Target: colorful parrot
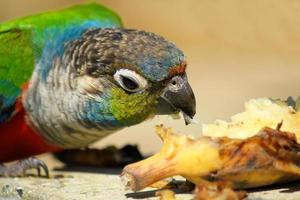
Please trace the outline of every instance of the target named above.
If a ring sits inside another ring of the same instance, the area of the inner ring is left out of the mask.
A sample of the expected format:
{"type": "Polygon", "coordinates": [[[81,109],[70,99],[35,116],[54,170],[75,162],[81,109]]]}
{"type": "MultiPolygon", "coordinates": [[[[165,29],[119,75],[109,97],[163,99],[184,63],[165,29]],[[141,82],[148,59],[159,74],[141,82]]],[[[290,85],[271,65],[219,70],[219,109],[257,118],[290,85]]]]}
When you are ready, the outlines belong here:
{"type": "Polygon", "coordinates": [[[186,123],[190,122],[195,114],[196,101],[193,92],[187,80],[186,71],[186,62],[183,52],[172,43],[160,36],[148,32],[123,28],[119,17],[113,12],[97,3],[78,5],[59,11],[49,12],[18,19],[0,24],[0,163],[16,160],[23,159],[12,166],[0,165],[0,175],[10,176],[23,174],[29,168],[46,169],[45,163],[31,156],[47,152],[55,152],[67,149],[82,148],[100,139],[125,127],[137,124],[157,114],[169,114],[182,112],[186,123]]]}

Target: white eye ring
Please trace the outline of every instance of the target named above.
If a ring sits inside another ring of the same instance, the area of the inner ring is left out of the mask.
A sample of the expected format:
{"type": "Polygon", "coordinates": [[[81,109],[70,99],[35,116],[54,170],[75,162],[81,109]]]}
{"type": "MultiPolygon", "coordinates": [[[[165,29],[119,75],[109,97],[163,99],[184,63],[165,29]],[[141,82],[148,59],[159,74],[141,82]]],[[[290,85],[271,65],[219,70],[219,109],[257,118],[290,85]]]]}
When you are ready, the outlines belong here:
{"type": "Polygon", "coordinates": [[[125,90],[129,92],[139,92],[147,88],[148,84],[147,80],[140,75],[134,71],[127,69],[118,69],[114,75],[114,78],[121,87],[125,90]]]}

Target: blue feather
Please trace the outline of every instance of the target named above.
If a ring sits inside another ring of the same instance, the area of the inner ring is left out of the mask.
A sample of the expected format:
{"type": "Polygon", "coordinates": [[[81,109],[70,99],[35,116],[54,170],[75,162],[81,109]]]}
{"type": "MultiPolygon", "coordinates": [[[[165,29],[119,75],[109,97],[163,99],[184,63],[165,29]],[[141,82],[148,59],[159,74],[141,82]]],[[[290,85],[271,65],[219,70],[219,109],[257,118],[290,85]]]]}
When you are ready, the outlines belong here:
{"type": "Polygon", "coordinates": [[[113,115],[109,110],[109,99],[107,98],[102,98],[104,99],[100,99],[97,101],[93,100],[86,102],[84,109],[83,108],[84,111],[81,116],[82,120],[83,121],[88,123],[86,124],[91,124],[92,126],[90,127],[100,126],[100,128],[102,128],[106,130],[115,130],[117,126],[118,127],[123,127],[123,126],[113,115]]]}
{"type": "Polygon", "coordinates": [[[65,51],[66,44],[80,38],[83,33],[90,29],[99,28],[113,28],[118,26],[110,21],[94,21],[88,20],[90,21],[85,21],[81,24],[70,25],[66,28],[56,27],[50,27],[44,30],[44,38],[48,38],[43,48],[41,58],[39,62],[39,66],[41,67],[40,72],[43,80],[46,80],[49,72],[53,64],[53,60],[57,57],[62,57],[65,51]]]}

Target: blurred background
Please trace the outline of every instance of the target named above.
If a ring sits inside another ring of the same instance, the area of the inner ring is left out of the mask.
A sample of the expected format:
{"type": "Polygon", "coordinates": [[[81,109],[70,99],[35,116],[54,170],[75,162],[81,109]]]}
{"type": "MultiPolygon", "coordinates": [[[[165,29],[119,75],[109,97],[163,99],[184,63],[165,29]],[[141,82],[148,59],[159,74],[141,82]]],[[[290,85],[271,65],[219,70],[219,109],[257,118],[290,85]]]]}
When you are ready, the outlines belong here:
{"type": "MultiPolygon", "coordinates": [[[[122,145],[126,143],[137,143],[144,153],[156,152],[162,144],[154,133],[154,125],[161,123],[171,126],[178,132],[197,135],[201,135],[201,124],[212,122],[217,119],[228,120],[232,114],[243,111],[244,102],[251,98],[263,97],[284,98],[290,96],[297,97],[300,93],[300,1],[292,0],[253,0],[249,1],[231,0],[163,0],[159,1],[147,0],[100,0],[96,2],[101,3],[115,11],[121,16],[126,27],[145,30],[159,34],[174,42],[180,48],[184,51],[187,57],[189,79],[197,99],[197,119],[200,123],[196,125],[185,126],[183,120],[174,120],[170,117],[158,117],[136,126],[125,129],[114,135],[108,137],[94,145],[100,148],[109,144],[122,145]]],[[[53,0],[49,1],[31,0],[22,1],[18,0],[0,0],[0,21],[3,21],[44,11],[59,9],[74,4],[88,2],[81,0],[53,0]]]]}

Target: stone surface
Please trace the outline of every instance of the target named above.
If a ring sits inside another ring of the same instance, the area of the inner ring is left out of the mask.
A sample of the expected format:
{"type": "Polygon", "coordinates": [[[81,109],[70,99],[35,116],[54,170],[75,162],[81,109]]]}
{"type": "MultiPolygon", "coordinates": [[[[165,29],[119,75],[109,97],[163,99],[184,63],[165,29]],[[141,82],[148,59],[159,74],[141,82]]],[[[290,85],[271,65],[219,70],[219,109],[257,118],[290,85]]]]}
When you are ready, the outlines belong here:
{"type": "MultiPolygon", "coordinates": [[[[142,191],[134,193],[125,189],[119,176],[121,169],[105,169],[81,167],[64,168],[63,164],[54,159],[49,154],[39,157],[46,162],[51,169],[58,169],[50,172],[51,177],[50,179],[35,177],[35,176],[12,178],[0,178],[0,200],[136,200],[134,199],[141,200],[145,199],[154,200],[159,200],[155,196],[155,189],[151,188],[147,188],[142,191]]],[[[250,190],[247,200],[299,200],[300,192],[300,182],[281,186],[261,188],[254,190],[250,190]]],[[[176,198],[179,200],[191,200],[193,196],[192,194],[176,194],[176,198]]],[[[35,174],[37,172],[33,171],[29,173],[35,174]]]]}
{"type": "MultiPolygon", "coordinates": [[[[150,198],[154,196],[153,189],[136,193],[126,191],[120,180],[119,175],[90,173],[68,172],[61,173],[54,173],[50,179],[34,177],[16,178],[0,178],[0,200],[36,200],[48,200],[52,199],[67,200],[107,200],[140,199],[157,199],[155,198],[150,198]]],[[[189,196],[188,193],[184,195],[179,195],[180,197],[189,196]]]]}
{"type": "MultiPolygon", "coordinates": [[[[153,200],[157,199],[154,195],[156,191],[152,188],[148,188],[143,191],[134,193],[125,190],[118,175],[114,174],[104,174],[80,172],[52,172],[52,175],[50,179],[34,177],[16,178],[0,178],[0,200],[57,200],[114,200],[137,199],[148,199],[153,200]]],[[[248,198],[248,200],[299,200],[300,191],[300,183],[289,185],[280,189],[276,188],[266,188],[266,190],[256,191],[250,191],[248,198]]],[[[179,200],[185,200],[192,199],[192,194],[177,194],[176,197],[179,200]]]]}
{"type": "Polygon", "coordinates": [[[292,183],[280,186],[272,186],[264,188],[257,189],[256,191],[254,190],[249,192],[249,196],[248,196],[247,200],[299,200],[300,192],[300,182],[294,182],[296,183],[292,183]]]}
{"type": "Polygon", "coordinates": [[[33,177],[19,178],[0,178],[0,193],[1,199],[17,199],[32,200],[37,199],[41,200],[58,199],[63,199],[69,200],[74,199],[87,199],[91,200],[96,199],[123,199],[127,198],[124,196],[125,192],[123,187],[120,182],[118,175],[108,175],[88,173],[63,173],[63,177],[59,174],[58,178],[52,178],[50,179],[33,177]]]}

